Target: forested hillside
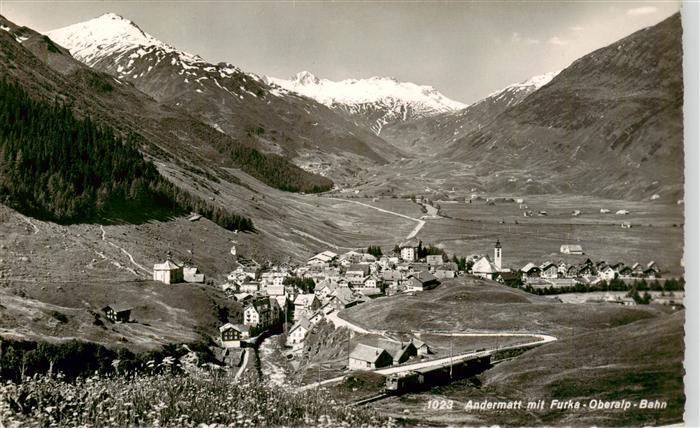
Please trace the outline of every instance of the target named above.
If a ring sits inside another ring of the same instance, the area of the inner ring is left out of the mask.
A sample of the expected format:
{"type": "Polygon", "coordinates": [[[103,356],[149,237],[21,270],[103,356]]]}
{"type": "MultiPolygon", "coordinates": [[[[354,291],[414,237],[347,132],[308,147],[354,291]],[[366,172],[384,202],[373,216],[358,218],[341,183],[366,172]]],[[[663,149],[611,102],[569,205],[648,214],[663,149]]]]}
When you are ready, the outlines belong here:
{"type": "Polygon", "coordinates": [[[57,102],[53,104],[34,100],[16,83],[10,83],[3,79],[0,83],[0,201],[34,217],[60,222],[101,221],[141,221],[151,218],[167,217],[186,210],[198,210],[224,227],[239,229],[252,229],[252,222],[248,219],[213,208],[180,191],[161,177],[154,165],[144,160],[133,141],[122,141],[111,128],[97,125],[88,117],[77,119],[69,107],[57,102]]]}

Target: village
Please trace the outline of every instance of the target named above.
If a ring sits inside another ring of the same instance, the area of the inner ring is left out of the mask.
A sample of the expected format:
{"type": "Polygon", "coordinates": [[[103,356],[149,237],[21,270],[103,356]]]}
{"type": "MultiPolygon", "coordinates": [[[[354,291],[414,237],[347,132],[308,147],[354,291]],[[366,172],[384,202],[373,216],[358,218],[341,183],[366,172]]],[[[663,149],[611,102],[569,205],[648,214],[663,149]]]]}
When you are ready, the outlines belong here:
{"type": "MultiPolygon", "coordinates": [[[[581,263],[568,265],[563,262],[530,263],[518,269],[505,267],[503,247],[499,239],[494,243],[493,255],[472,255],[463,259],[454,255],[451,259],[439,248],[425,245],[420,241],[412,239],[398,245],[386,256],[378,246],[371,246],[362,252],[354,251],[338,254],[332,251],[323,251],[309,258],[304,264],[264,265],[231,252],[236,258],[237,268],[228,275],[226,282],[220,285],[209,284],[222,290],[228,297],[243,306],[242,318],[222,323],[217,334],[219,345],[225,349],[255,347],[271,334],[283,334],[285,347],[292,353],[302,351],[308,335],[319,322],[325,320],[338,328],[349,324],[337,316],[339,312],[374,298],[416,293],[435,288],[442,282],[465,274],[533,292],[544,289],[591,287],[616,281],[628,282],[642,280],[657,281],[661,271],[653,261],[643,265],[638,262],[629,267],[623,263],[592,262],[589,258],[581,263]]],[[[403,342],[384,340],[381,347],[358,343],[348,355],[347,370],[370,370],[402,363],[415,358],[427,358],[431,352],[427,344],[415,337],[403,342]]],[[[176,286],[181,283],[205,283],[205,277],[196,267],[180,265],[169,259],[154,266],[153,280],[176,286]]],[[[103,309],[107,318],[115,322],[128,322],[132,309],[111,304],[103,309]]],[[[581,245],[565,244],[560,247],[560,254],[584,256],[581,245]]],[[[602,300],[609,303],[632,304],[638,303],[631,297],[616,295],[602,300]]],[[[661,298],[659,303],[669,303],[661,298]]]]}

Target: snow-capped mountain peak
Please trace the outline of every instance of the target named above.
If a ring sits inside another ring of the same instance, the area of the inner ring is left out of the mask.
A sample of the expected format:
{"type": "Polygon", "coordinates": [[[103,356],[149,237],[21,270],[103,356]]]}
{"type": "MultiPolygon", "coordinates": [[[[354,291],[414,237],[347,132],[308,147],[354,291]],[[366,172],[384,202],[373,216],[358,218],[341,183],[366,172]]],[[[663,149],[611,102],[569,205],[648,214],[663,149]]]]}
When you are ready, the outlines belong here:
{"type": "Polygon", "coordinates": [[[125,52],[139,47],[143,54],[157,49],[165,53],[175,53],[184,61],[188,63],[198,63],[203,62],[203,58],[176,49],[140,29],[134,22],[114,13],[106,13],[94,19],[47,32],[46,35],[59,44],[67,48],[74,57],[91,66],[102,58],[125,52]]]}
{"type": "Polygon", "coordinates": [[[311,98],[329,107],[348,113],[356,119],[368,120],[371,129],[378,134],[387,123],[431,116],[442,113],[464,109],[466,105],[448,98],[432,87],[408,82],[401,82],[393,78],[376,76],[364,79],[349,79],[338,81],[319,78],[307,71],[303,71],[288,80],[271,77],[264,78],[267,82],[278,86],[287,91],[311,98]]]}
{"type": "Polygon", "coordinates": [[[311,85],[320,83],[320,79],[311,73],[307,71],[301,71],[294,76],[291,80],[296,83],[300,85],[311,85]]]}
{"type": "Polygon", "coordinates": [[[505,88],[498,90],[488,95],[487,98],[497,95],[504,92],[527,91],[528,93],[533,92],[546,85],[559,74],[561,70],[558,70],[539,75],[534,76],[524,81],[506,86],[505,88]]]}

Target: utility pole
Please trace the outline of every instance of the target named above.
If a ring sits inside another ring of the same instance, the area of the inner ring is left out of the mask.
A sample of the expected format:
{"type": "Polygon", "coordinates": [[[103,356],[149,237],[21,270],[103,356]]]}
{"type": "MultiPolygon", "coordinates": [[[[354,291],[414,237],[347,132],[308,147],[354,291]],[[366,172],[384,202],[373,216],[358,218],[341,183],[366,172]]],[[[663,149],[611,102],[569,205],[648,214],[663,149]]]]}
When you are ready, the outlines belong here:
{"type": "Polygon", "coordinates": [[[454,336],[450,335],[450,381],[452,380],[453,374],[453,359],[452,361],[453,355],[453,337],[454,336]]]}
{"type": "Polygon", "coordinates": [[[350,352],[350,346],[351,332],[349,328],[348,330],[347,349],[347,367],[348,373],[350,370],[349,366],[350,352]]]}

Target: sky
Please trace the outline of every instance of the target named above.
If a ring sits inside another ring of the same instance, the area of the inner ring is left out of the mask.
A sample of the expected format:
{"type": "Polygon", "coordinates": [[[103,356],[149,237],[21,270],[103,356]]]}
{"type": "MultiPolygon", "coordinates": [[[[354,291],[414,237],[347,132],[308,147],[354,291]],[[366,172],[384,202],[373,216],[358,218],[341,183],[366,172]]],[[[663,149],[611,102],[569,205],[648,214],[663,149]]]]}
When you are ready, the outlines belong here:
{"type": "Polygon", "coordinates": [[[201,56],[211,63],[226,61],[255,74],[287,78],[302,70],[333,80],[385,76],[434,87],[450,98],[469,104],[512,83],[523,81],[532,76],[564,68],[580,57],[645,27],[657,23],[681,9],[679,1],[653,2],[613,1],[428,1],[201,1],[36,1],[0,0],[0,13],[13,22],[42,32],[91,19],[107,12],[114,12],[136,23],[142,30],[175,47],[201,56]]]}

